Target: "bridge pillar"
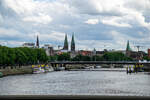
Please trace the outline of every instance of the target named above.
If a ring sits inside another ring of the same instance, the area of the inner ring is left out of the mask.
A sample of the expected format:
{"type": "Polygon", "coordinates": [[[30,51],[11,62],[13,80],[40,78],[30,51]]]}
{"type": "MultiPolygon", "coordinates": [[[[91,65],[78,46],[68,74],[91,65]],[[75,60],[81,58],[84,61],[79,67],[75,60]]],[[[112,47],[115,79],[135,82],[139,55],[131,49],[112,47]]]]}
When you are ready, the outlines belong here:
{"type": "Polygon", "coordinates": [[[60,67],[63,67],[63,64],[60,64],[60,67]]]}
{"type": "Polygon", "coordinates": [[[66,64],[63,64],[63,67],[66,67],[66,64]]]}
{"type": "Polygon", "coordinates": [[[53,67],[54,67],[52,63],[51,65],[53,67]]]}
{"type": "Polygon", "coordinates": [[[60,64],[59,63],[57,67],[60,67],[62,65],[60,64]]]}

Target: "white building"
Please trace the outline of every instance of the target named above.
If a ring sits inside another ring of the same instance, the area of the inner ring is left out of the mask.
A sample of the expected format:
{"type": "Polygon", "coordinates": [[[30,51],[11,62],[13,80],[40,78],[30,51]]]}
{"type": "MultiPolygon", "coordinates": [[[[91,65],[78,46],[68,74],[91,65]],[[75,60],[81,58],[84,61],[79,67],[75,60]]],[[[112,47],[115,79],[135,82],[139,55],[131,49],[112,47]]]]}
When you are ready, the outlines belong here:
{"type": "Polygon", "coordinates": [[[35,43],[24,43],[22,46],[24,47],[35,48],[35,43]]]}
{"type": "Polygon", "coordinates": [[[48,44],[46,44],[41,48],[45,49],[47,56],[50,56],[54,54],[53,46],[48,44]]]}

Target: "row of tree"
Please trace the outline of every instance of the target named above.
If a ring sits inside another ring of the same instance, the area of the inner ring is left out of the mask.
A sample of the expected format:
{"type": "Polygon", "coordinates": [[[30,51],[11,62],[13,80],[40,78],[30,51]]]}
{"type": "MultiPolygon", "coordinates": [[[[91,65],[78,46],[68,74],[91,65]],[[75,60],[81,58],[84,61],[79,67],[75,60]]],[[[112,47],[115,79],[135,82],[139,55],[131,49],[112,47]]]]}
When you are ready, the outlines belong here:
{"type": "Polygon", "coordinates": [[[40,63],[46,63],[44,62],[48,61],[48,56],[46,54],[44,49],[32,48],[23,47],[11,48],[3,46],[0,46],[0,66],[7,66],[22,65],[28,65],[40,63]]]}
{"type": "MultiPolygon", "coordinates": [[[[133,59],[129,57],[128,58],[125,54],[118,52],[107,52],[102,56],[95,55],[93,56],[84,56],[80,54],[76,55],[75,57],[71,58],[70,53],[64,53],[59,55],[49,56],[49,58],[46,54],[45,50],[41,48],[33,48],[21,47],[11,48],[3,46],[0,46],[0,66],[6,66],[23,65],[28,65],[42,63],[46,63],[48,61],[132,61],[133,59]]],[[[150,60],[148,57],[143,57],[143,59],[150,60]]]]}
{"type": "Polygon", "coordinates": [[[59,55],[51,56],[50,55],[50,60],[53,61],[132,61],[133,59],[129,57],[128,57],[122,53],[118,52],[107,52],[102,56],[95,55],[93,56],[86,56],[79,54],[72,58],[71,57],[69,53],[64,53],[59,55]]]}

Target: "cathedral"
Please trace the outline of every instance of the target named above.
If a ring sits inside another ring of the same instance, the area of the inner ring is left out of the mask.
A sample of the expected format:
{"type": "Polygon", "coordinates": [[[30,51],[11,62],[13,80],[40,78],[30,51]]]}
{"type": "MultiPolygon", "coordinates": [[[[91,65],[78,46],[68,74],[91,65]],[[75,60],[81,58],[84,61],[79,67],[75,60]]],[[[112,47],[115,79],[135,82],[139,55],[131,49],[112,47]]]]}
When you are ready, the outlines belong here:
{"type": "MultiPolygon", "coordinates": [[[[67,35],[66,33],[65,37],[63,50],[68,50],[66,51],[70,50],[68,48],[68,42],[67,35]]],[[[71,46],[71,52],[74,52],[75,51],[75,47],[74,34],[72,35],[71,46]]]]}
{"type": "Polygon", "coordinates": [[[37,34],[37,36],[36,47],[37,48],[39,48],[39,39],[37,34]]]}
{"type": "Polygon", "coordinates": [[[66,33],[65,37],[63,50],[68,50],[68,42],[67,35],[66,33]]]}

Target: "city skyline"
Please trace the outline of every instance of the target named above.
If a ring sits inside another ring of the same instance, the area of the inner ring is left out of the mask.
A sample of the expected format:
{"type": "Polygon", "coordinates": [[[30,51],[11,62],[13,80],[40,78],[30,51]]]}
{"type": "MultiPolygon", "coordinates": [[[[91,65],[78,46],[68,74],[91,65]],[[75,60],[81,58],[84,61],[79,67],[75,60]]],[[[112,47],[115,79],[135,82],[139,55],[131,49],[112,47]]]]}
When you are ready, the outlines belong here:
{"type": "Polygon", "coordinates": [[[105,49],[125,50],[127,41],[129,39],[131,48],[136,51],[137,50],[136,45],[146,46],[140,49],[146,51],[150,46],[150,21],[149,19],[150,13],[148,13],[150,8],[149,6],[150,4],[149,0],[144,0],[140,1],[134,0],[113,0],[113,2],[110,0],[103,1],[101,0],[69,0],[71,1],[65,0],[1,0],[0,3],[0,44],[12,47],[21,46],[25,42],[35,42],[37,34],[39,36],[40,46],[48,43],[53,45],[56,47],[59,45],[63,46],[64,37],[66,33],[70,44],[71,43],[72,33],[75,32],[76,49],[86,49],[93,50],[94,48],[102,50],[105,49]]]}

